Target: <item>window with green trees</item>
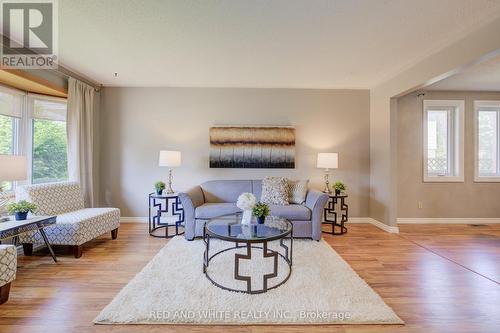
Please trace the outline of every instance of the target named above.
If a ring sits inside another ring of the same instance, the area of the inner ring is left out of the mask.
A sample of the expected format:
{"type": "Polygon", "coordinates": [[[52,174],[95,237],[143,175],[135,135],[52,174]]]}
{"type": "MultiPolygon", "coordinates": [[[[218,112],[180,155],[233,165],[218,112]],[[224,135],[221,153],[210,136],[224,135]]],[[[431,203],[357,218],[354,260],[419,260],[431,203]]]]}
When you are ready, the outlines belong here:
{"type": "MultiPolygon", "coordinates": [[[[27,155],[29,160],[27,179],[21,183],[45,183],[68,180],[67,140],[66,121],[67,107],[65,99],[27,93],[0,85],[0,154],[10,154],[27,155]]],[[[5,190],[13,189],[17,182],[4,182],[0,181],[0,185],[5,190]]]]}
{"type": "Polygon", "coordinates": [[[45,183],[68,180],[67,159],[66,108],[66,103],[51,101],[52,100],[33,99],[32,140],[32,183],[45,183]]]}

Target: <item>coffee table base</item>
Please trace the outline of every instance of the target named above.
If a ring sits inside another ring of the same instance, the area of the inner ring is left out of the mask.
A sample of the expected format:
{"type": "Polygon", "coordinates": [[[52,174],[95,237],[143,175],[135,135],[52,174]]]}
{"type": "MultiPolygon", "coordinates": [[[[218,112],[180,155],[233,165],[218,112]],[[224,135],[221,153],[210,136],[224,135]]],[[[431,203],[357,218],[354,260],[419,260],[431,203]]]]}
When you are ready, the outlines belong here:
{"type": "Polygon", "coordinates": [[[293,237],[290,237],[290,246],[285,245],[283,241],[286,237],[279,240],[280,246],[285,249],[285,255],[277,251],[268,248],[268,241],[263,241],[261,246],[251,245],[256,243],[244,242],[235,242],[235,246],[230,247],[209,255],[211,235],[205,234],[204,241],[206,246],[204,254],[203,272],[211,283],[220,288],[229,291],[253,294],[257,294],[264,293],[270,290],[277,288],[285,283],[291,275],[292,269],[292,261],[293,237]],[[238,289],[234,289],[217,283],[209,274],[207,270],[210,262],[213,258],[228,251],[241,249],[242,248],[246,248],[246,254],[235,253],[234,258],[234,276],[235,280],[246,281],[247,286],[246,290],[238,289]],[[273,273],[263,275],[263,289],[252,289],[252,277],[240,275],[240,260],[252,260],[252,249],[262,249],[264,258],[274,258],[273,273]],[[278,266],[279,256],[287,263],[289,269],[288,273],[284,279],[275,285],[268,286],[268,280],[278,276],[278,266]],[[238,245],[241,243],[246,243],[243,245],[238,245]]]}

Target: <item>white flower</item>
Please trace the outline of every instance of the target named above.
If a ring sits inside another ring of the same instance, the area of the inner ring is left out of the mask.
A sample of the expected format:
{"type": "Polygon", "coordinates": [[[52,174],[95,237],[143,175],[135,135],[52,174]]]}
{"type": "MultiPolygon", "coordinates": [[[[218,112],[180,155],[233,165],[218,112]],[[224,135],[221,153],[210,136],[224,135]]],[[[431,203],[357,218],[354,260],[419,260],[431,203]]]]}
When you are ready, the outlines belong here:
{"type": "Polygon", "coordinates": [[[246,192],[247,193],[242,193],[238,198],[237,203],[237,207],[243,210],[251,210],[256,205],[257,201],[257,200],[254,194],[246,192]]]}

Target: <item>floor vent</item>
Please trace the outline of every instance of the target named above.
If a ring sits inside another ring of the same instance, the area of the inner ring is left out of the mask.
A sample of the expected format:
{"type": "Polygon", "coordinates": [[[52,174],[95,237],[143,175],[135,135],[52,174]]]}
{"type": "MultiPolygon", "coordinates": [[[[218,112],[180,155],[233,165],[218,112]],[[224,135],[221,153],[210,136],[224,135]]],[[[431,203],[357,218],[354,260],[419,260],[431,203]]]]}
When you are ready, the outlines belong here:
{"type": "Polygon", "coordinates": [[[485,224],[469,224],[473,227],[484,227],[488,225],[485,224]]]}

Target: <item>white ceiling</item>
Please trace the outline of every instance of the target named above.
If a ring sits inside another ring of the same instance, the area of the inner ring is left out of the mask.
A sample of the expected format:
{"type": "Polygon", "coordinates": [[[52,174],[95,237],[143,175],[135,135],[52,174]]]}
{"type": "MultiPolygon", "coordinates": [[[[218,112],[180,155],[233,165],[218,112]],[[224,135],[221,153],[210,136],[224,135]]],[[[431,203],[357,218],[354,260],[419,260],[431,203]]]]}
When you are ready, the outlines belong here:
{"type": "Polygon", "coordinates": [[[203,0],[135,0],[59,0],[59,58],[62,64],[108,86],[174,86],[241,87],[346,88],[369,88],[393,76],[500,15],[500,0],[203,0]],[[118,71],[117,79],[112,75],[118,71]]]}
{"type": "Polygon", "coordinates": [[[497,57],[481,63],[475,66],[471,67],[460,73],[438,82],[425,88],[431,90],[447,90],[470,91],[500,91],[500,57],[497,57]]]}

